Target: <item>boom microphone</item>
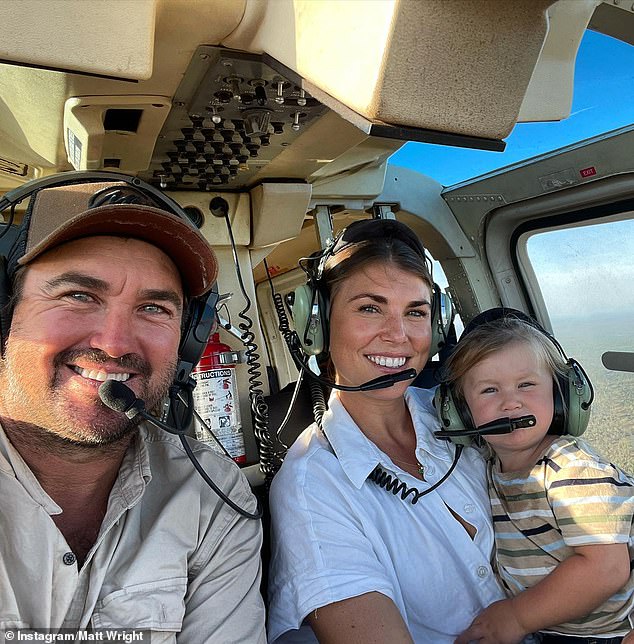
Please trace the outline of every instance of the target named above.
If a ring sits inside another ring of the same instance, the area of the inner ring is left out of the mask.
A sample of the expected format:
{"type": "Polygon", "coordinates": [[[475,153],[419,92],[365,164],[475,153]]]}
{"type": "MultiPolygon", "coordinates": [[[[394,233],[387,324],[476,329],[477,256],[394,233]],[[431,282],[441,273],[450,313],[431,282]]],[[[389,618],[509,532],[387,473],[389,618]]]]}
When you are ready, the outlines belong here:
{"type": "Polygon", "coordinates": [[[111,409],[125,414],[129,419],[133,419],[137,415],[145,411],[145,406],[143,401],[135,396],[134,392],[120,381],[114,380],[106,380],[99,388],[99,397],[104,404],[111,409]]]}
{"type": "Polygon", "coordinates": [[[185,437],[185,430],[173,427],[156,419],[145,410],[145,404],[143,400],[139,399],[131,389],[121,381],[111,380],[106,380],[98,389],[99,396],[104,405],[113,410],[125,414],[128,418],[132,419],[139,415],[144,419],[156,426],[170,433],[178,435],[185,451],[195,469],[214,492],[218,495],[220,499],[241,515],[249,519],[261,519],[262,513],[259,503],[255,513],[248,512],[235,503],[213,482],[197,459],[185,437]]]}
{"type": "MultiPolygon", "coordinates": [[[[415,369],[408,369],[394,374],[390,374],[379,377],[362,384],[357,388],[361,391],[375,390],[392,386],[398,382],[399,382],[416,378],[417,373],[415,369]]],[[[347,390],[355,390],[355,388],[351,387],[347,390]]]]}
{"type": "Polygon", "coordinates": [[[497,435],[510,433],[517,429],[534,427],[536,424],[536,418],[532,415],[526,415],[521,417],[513,418],[506,417],[497,419],[472,429],[454,430],[456,431],[446,430],[435,431],[434,435],[439,438],[449,439],[453,437],[497,435]]]}
{"type": "Polygon", "coordinates": [[[99,388],[98,392],[101,400],[106,406],[115,411],[123,413],[130,419],[132,419],[139,415],[145,420],[166,431],[173,434],[178,434],[182,433],[175,428],[155,418],[146,411],[145,404],[143,400],[136,397],[133,391],[121,381],[111,380],[106,380],[99,388]]]}
{"type": "Polygon", "coordinates": [[[394,374],[387,374],[366,382],[358,386],[352,386],[340,385],[329,379],[323,377],[314,373],[310,367],[303,359],[299,351],[293,351],[292,354],[298,366],[310,377],[329,388],[352,392],[376,390],[390,387],[399,382],[406,380],[414,379],[417,374],[416,369],[410,369],[398,372],[394,374]]]}

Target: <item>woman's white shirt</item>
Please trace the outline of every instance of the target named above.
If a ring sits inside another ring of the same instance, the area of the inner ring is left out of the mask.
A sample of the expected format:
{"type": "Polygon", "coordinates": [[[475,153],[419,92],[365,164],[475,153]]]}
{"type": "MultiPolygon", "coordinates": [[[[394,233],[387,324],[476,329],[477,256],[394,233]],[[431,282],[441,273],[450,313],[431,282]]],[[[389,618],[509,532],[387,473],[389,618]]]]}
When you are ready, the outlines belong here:
{"type": "Polygon", "coordinates": [[[491,567],[493,536],[484,461],[477,450],[466,447],[453,474],[438,488],[414,504],[393,494],[367,478],[378,464],[407,485],[423,491],[440,479],[452,464],[455,448],[452,444],[435,438],[432,432],[440,427],[431,403],[433,392],[409,387],[405,397],[416,430],[418,460],[425,468],[425,483],[401,470],[360,431],[334,392],[323,420],[323,431],[313,425],[303,432],[291,448],[271,487],[272,551],[269,591],[269,639],[271,643],[287,632],[286,641],[315,641],[309,626],[296,633],[307,615],[319,607],[370,592],[379,592],[391,598],[398,608],[415,642],[451,643],[484,607],[504,596],[491,567]],[[478,529],[473,541],[448,508],[478,529]]]}

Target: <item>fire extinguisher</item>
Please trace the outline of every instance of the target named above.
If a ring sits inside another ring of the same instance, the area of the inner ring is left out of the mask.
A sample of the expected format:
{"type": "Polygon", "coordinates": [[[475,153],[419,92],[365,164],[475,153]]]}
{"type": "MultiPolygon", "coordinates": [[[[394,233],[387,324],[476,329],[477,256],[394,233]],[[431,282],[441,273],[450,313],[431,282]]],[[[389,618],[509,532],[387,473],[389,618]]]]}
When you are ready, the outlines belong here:
{"type": "Polygon", "coordinates": [[[217,444],[220,442],[228,454],[239,464],[246,464],[246,455],[241,422],[236,375],[236,365],[239,361],[239,354],[220,341],[219,333],[213,333],[208,343],[201,359],[192,372],[192,377],[198,382],[193,391],[194,408],[204,423],[196,422],[196,438],[207,443],[219,452],[224,452],[217,444]]]}

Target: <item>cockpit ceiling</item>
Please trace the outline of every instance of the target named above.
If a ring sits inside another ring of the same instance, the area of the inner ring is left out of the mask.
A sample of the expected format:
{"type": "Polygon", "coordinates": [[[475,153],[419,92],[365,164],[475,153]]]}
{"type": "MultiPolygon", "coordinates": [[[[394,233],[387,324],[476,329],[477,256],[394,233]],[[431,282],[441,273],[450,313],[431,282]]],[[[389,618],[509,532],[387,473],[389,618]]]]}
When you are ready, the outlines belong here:
{"type": "MultiPolygon", "coordinates": [[[[357,115],[350,115],[348,110],[316,88],[312,88],[329,107],[307,92],[303,79],[267,55],[250,54],[219,47],[201,46],[197,50],[174,97],[171,110],[160,132],[149,169],[139,176],[165,189],[192,189],[199,190],[244,188],[265,174],[268,165],[288,148],[326,112],[341,113],[365,133],[400,140],[416,140],[489,149],[504,149],[501,142],[447,133],[397,127],[368,121],[357,115]]],[[[305,165],[287,165],[284,179],[305,179],[305,165]]]]}
{"type": "MultiPolygon", "coordinates": [[[[405,139],[497,150],[518,120],[564,119],[569,111],[576,47],[600,0],[238,0],[120,0],[125,12],[111,12],[109,2],[74,0],[0,2],[0,16],[4,23],[0,70],[0,169],[17,167],[25,175],[69,169],[114,169],[136,174],[169,189],[240,189],[266,179],[314,180],[332,174],[383,162],[405,139]],[[138,38],[125,37],[125,48],[118,39],[131,25],[138,38]],[[375,145],[364,146],[370,136],[375,145]]],[[[608,32],[617,21],[612,12],[601,10],[601,29],[608,32]]],[[[621,23],[633,13],[621,11],[621,23]]]]}

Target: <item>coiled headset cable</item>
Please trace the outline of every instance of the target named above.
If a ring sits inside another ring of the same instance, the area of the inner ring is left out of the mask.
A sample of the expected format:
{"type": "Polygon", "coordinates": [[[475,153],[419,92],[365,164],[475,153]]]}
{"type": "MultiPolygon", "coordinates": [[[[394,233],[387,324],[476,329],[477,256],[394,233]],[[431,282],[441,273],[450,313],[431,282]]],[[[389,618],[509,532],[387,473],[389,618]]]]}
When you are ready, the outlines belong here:
{"type": "Polygon", "coordinates": [[[378,464],[367,478],[395,496],[400,496],[403,501],[409,500],[414,506],[419,499],[435,490],[448,479],[456,467],[462,453],[463,445],[457,444],[455,448],[454,460],[445,475],[429,488],[422,491],[413,486],[409,487],[396,476],[391,475],[378,464]],[[413,495],[411,499],[407,499],[409,495],[413,495]]]}
{"type": "Polygon", "coordinates": [[[245,354],[249,377],[249,393],[253,418],[253,426],[259,449],[260,468],[265,478],[266,487],[270,486],[273,477],[279,467],[274,445],[269,432],[269,413],[262,389],[260,358],[252,329],[254,321],[246,314],[251,308],[252,304],[245,287],[239,263],[235,241],[229,216],[229,209],[227,201],[221,197],[216,197],[211,200],[209,207],[212,215],[224,218],[228,232],[239,286],[245,301],[245,307],[237,314],[242,321],[237,325],[242,333],[241,340],[245,347],[245,354]]]}
{"type": "MultiPolygon", "coordinates": [[[[297,336],[291,329],[282,295],[275,290],[266,260],[263,261],[278,321],[278,328],[289,349],[291,355],[294,359],[298,350],[299,350],[297,336]]],[[[313,417],[316,423],[320,428],[323,415],[327,409],[324,392],[321,384],[312,378],[308,378],[308,383],[313,409],[313,417]]],[[[303,379],[304,370],[297,364],[299,372],[298,377],[288,409],[284,419],[276,431],[277,438],[285,451],[289,448],[281,439],[282,433],[290,417],[296,402],[303,379]]],[[[280,465],[285,453],[279,455],[280,465]]]]}

